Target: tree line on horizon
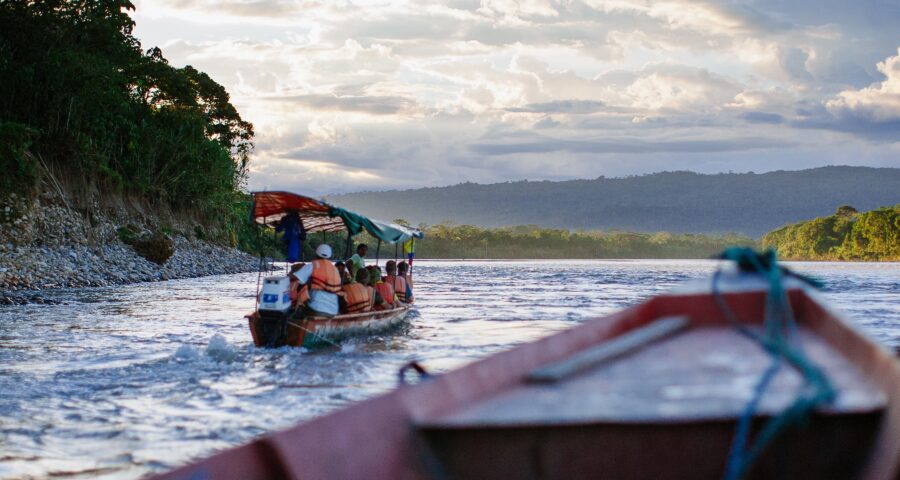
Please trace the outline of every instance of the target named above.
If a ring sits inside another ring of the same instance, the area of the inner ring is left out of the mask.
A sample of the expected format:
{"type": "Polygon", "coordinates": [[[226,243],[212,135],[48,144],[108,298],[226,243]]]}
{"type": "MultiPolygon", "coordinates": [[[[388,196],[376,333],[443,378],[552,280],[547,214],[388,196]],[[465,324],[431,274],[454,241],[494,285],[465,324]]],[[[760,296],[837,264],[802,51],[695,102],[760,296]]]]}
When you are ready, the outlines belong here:
{"type": "MultiPolygon", "coordinates": [[[[418,228],[425,233],[425,239],[416,243],[416,258],[423,259],[695,259],[713,258],[730,246],[747,246],[755,248],[774,248],[781,259],[822,261],[835,260],[866,261],[900,261],[900,204],[893,207],[885,207],[862,213],[849,206],[841,206],[834,215],[796,223],[771,231],[760,240],[737,234],[714,235],[661,232],[592,231],[543,228],[533,225],[491,228],[442,222],[436,225],[419,224],[418,228]]],[[[384,260],[404,257],[402,247],[383,244],[379,251],[377,241],[365,233],[353,238],[348,246],[346,234],[340,233],[310,234],[304,249],[304,259],[311,259],[316,246],[324,242],[332,246],[337,261],[351,255],[359,243],[369,244],[369,257],[384,260]]],[[[263,238],[264,252],[278,252],[281,240],[271,229],[263,238]]],[[[394,223],[411,226],[405,219],[395,219],[394,223]]]]}
{"type": "Polygon", "coordinates": [[[565,259],[690,258],[711,258],[729,246],[737,245],[752,246],[756,243],[752,238],[735,234],[717,235],[627,232],[623,231],[572,231],[565,229],[540,228],[533,225],[497,228],[485,228],[469,225],[455,225],[444,223],[425,228],[425,239],[418,244],[416,256],[422,258],[523,259],[528,258],[551,259],[565,259]]]}
{"type": "Polygon", "coordinates": [[[386,211],[396,216],[434,225],[446,220],[483,227],[498,227],[533,224],[543,228],[648,232],[697,233],[720,235],[733,232],[755,238],[788,223],[830,214],[836,205],[851,204],[866,210],[898,202],[897,187],[900,182],[900,168],[843,167],[832,166],[796,171],[780,171],[757,174],[748,173],[701,174],[689,172],[664,172],[620,178],[599,178],[588,180],[546,181],[524,181],[489,184],[466,183],[450,186],[376,192],[365,192],[330,196],[327,200],[363,214],[378,215],[386,211]]]}
{"type": "MultiPolygon", "coordinates": [[[[563,229],[547,229],[529,225],[499,228],[485,228],[469,225],[442,223],[434,226],[418,225],[425,234],[424,240],[416,241],[415,258],[422,259],[625,259],[631,258],[686,259],[711,258],[731,245],[756,246],[756,242],[748,237],[734,234],[723,235],[675,234],[666,232],[646,233],[610,231],[571,231],[563,229]]],[[[377,240],[364,233],[353,238],[348,249],[346,233],[317,233],[309,235],[303,247],[303,258],[307,260],[313,258],[315,248],[323,242],[331,246],[337,261],[353,254],[358,243],[366,243],[369,247],[369,257],[384,260],[405,257],[402,246],[382,244],[379,251],[377,240]]],[[[270,229],[262,236],[261,249],[265,254],[282,249],[280,236],[270,229]]],[[[409,224],[398,218],[394,223],[409,224]]]]}

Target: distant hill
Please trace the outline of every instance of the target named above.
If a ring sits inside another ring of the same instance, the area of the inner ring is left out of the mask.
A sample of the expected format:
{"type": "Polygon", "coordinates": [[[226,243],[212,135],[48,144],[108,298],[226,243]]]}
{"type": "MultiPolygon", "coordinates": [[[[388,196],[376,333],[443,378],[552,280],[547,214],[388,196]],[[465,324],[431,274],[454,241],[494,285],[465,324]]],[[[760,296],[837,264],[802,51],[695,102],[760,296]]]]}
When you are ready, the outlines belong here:
{"type": "Polygon", "coordinates": [[[382,219],[404,218],[414,224],[421,223],[434,224],[446,221],[489,227],[524,225],[571,229],[612,229],[644,232],[703,233],[712,234],[737,233],[756,237],[788,223],[830,214],[837,206],[848,204],[864,211],[900,202],[900,168],[879,168],[838,166],[795,171],[779,171],[760,174],[736,173],[706,175],[689,172],[665,172],[633,177],[564,181],[521,181],[485,185],[468,183],[451,186],[398,191],[364,192],[332,196],[327,199],[340,206],[382,219]]]}
{"type": "Polygon", "coordinates": [[[854,260],[877,261],[900,261],[900,204],[893,207],[885,207],[861,213],[851,206],[840,206],[835,214],[789,225],[768,233],[762,239],[762,246],[775,248],[781,258],[792,260],[854,260]]]}

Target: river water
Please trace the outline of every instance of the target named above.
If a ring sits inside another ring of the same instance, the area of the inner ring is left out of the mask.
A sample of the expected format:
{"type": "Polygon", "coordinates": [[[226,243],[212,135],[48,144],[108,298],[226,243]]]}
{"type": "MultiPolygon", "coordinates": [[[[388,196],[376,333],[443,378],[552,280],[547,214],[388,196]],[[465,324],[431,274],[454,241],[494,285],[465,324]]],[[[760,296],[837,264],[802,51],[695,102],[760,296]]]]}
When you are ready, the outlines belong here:
{"type": "MultiPolygon", "coordinates": [[[[257,274],[242,274],[107,288],[52,292],[48,296],[64,304],[0,307],[0,478],[133,478],[172,467],[393,388],[397,368],[409,360],[419,360],[432,370],[443,371],[632,304],[690,279],[707,277],[718,265],[712,261],[634,261],[514,261],[416,262],[415,277],[418,315],[402,328],[377,336],[350,340],[311,351],[296,349],[263,350],[252,347],[243,316],[253,307],[257,274]]],[[[877,340],[893,348],[900,344],[900,263],[796,263],[792,267],[826,282],[825,296],[877,340]]]]}

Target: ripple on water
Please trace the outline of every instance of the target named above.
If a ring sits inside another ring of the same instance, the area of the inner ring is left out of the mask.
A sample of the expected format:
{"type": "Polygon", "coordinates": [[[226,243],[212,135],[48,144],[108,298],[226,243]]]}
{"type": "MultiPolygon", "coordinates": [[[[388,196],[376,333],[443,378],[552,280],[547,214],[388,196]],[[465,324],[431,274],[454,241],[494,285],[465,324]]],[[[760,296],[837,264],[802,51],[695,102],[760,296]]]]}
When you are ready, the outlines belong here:
{"type": "MultiPolygon", "coordinates": [[[[251,345],[243,316],[252,308],[255,273],[86,290],[59,291],[48,294],[61,305],[0,307],[0,478],[37,477],[82,473],[87,476],[138,477],[152,471],[159,471],[386,391],[395,385],[397,368],[410,360],[421,360],[433,371],[447,370],[645,299],[685,280],[708,276],[717,264],[709,261],[418,262],[414,270],[418,312],[407,325],[389,333],[342,341],[339,345],[315,349],[257,349],[251,345]]],[[[815,264],[799,263],[793,267],[827,282],[826,296],[877,339],[889,345],[900,345],[900,264],[815,264]]]]}

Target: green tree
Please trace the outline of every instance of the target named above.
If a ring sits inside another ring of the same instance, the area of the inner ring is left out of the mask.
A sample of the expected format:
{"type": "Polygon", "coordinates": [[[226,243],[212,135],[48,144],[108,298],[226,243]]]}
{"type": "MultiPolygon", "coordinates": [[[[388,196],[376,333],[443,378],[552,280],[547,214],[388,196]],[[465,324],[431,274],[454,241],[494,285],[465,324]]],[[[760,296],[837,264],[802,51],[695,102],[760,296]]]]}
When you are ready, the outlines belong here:
{"type": "Polygon", "coordinates": [[[834,215],[786,226],[765,235],[762,240],[763,247],[774,247],[782,258],[802,260],[844,260],[889,261],[900,260],[900,205],[893,207],[885,207],[867,212],[860,213],[848,206],[841,206],[834,215]]]}
{"type": "Polygon", "coordinates": [[[241,194],[253,145],[253,126],[241,118],[225,89],[206,74],[188,66],[179,69],[170,65],[158,47],[143,51],[133,34],[134,22],[129,14],[135,6],[128,0],[0,0],[0,105],[0,132],[14,149],[26,150],[12,157],[23,170],[3,185],[4,190],[24,190],[36,180],[29,158],[42,158],[65,178],[83,179],[101,194],[118,193],[155,203],[162,202],[215,221],[237,212],[245,200],[241,194]]]}

